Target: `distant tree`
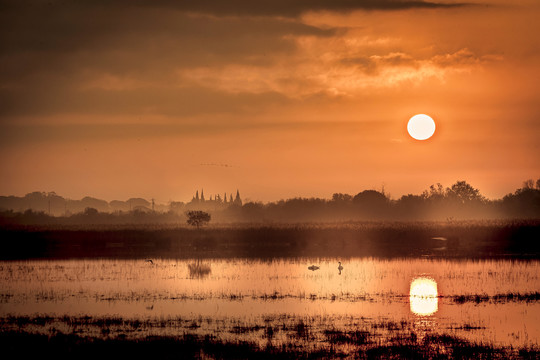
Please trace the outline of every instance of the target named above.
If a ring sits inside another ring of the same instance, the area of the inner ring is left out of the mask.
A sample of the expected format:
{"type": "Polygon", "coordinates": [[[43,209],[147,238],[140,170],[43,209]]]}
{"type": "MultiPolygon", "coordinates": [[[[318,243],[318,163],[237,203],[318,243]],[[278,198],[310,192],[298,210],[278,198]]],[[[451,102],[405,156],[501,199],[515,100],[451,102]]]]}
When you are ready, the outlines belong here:
{"type": "Polygon", "coordinates": [[[186,214],[187,218],[188,216],[187,223],[192,226],[196,226],[198,230],[202,225],[206,224],[211,220],[211,216],[209,213],[202,211],[188,211],[187,210],[186,214]]]}
{"type": "Polygon", "coordinates": [[[179,214],[179,212],[180,214],[185,207],[185,204],[182,202],[177,202],[171,201],[169,204],[169,210],[179,214]]]}
{"type": "Polygon", "coordinates": [[[371,206],[376,205],[374,206],[387,205],[388,200],[384,194],[380,192],[373,190],[366,190],[356,194],[352,200],[354,204],[358,204],[371,206]]]}
{"type": "Polygon", "coordinates": [[[540,216],[540,190],[528,188],[522,188],[515,191],[515,193],[506,195],[502,200],[502,206],[507,215],[518,217],[534,217],[536,218],[540,216]]]}
{"type": "Polygon", "coordinates": [[[348,194],[338,193],[334,193],[332,197],[332,201],[337,202],[348,202],[352,201],[352,196],[348,194]]]}
{"type": "Polygon", "coordinates": [[[458,181],[446,190],[446,194],[449,199],[453,199],[463,204],[475,201],[480,203],[486,199],[481,195],[479,190],[473,187],[465,181],[458,181]]]}
{"type": "Polygon", "coordinates": [[[526,189],[534,189],[534,181],[533,179],[529,179],[523,182],[523,188],[526,189]]]}
{"type": "Polygon", "coordinates": [[[88,207],[84,210],[83,214],[87,216],[94,216],[98,214],[98,210],[94,208],[88,207]]]}
{"type": "Polygon", "coordinates": [[[540,190],[540,177],[538,180],[537,178],[536,185],[536,190],[540,190]]]}
{"type": "Polygon", "coordinates": [[[264,217],[264,205],[260,202],[249,202],[245,204],[244,204],[241,209],[241,213],[244,220],[249,221],[261,221],[264,217]]]}
{"type": "Polygon", "coordinates": [[[352,200],[353,206],[355,206],[362,214],[368,218],[379,218],[388,216],[388,211],[390,203],[388,198],[382,193],[374,190],[366,190],[361,192],[354,196],[352,200]]]}
{"type": "Polygon", "coordinates": [[[101,212],[107,212],[109,209],[109,205],[107,201],[87,196],[80,200],[81,205],[85,208],[92,208],[96,209],[101,212]]]}
{"type": "Polygon", "coordinates": [[[436,184],[432,184],[429,189],[430,190],[426,190],[422,193],[422,197],[431,201],[439,201],[443,200],[445,196],[445,192],[443,187],[442,184],[438,183],[436,184]]]}

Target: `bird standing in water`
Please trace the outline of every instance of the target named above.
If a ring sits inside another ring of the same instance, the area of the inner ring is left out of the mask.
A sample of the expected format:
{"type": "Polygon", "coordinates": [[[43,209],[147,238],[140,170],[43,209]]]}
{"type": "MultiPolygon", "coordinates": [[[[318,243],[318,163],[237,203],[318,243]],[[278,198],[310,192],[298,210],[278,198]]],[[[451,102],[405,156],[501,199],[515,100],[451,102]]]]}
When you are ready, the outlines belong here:
{"type": "Polygon", "coordinates": [[[341,275],[341,271],[343,270],[343,265],[342,267],[341,262],[339,262],[338,271],[339,269],[339,275],[341,275]]]}

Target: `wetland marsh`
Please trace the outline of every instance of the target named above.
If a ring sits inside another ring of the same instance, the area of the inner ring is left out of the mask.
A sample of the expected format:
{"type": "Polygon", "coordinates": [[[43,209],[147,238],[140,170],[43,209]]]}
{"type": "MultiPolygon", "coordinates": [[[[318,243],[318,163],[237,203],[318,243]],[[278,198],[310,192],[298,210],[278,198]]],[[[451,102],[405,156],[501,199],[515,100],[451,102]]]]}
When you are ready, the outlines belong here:
{"type": "Polygon", "coordinates": [[[124,259],[24,260],[0,262],[2,342],[6,345],[18,344],[16,339],[39,343],[40,336],[46,336],[51,350],[51,338],[81,345],[89,341],[97,348],[118,346],[167,342],[165,355],[182,355],[186,357],[256,357],[273,355],[277,357],[391,357],[394,351],[404,356],[410,351],[412,357],[433,356],[452,357],[462,350],[465,357],[476,357],[478,351],[498,357],[538,357],[540,306],[539,260],[482,259],[362,258],[313,258],[295,257],[267,259],[230,258],[212,259],[124,259]],[[320,266],[316,271],[307,269],[313,264],[320,266]],[[339,260],[344,269],[337,269],[339,260]]]}

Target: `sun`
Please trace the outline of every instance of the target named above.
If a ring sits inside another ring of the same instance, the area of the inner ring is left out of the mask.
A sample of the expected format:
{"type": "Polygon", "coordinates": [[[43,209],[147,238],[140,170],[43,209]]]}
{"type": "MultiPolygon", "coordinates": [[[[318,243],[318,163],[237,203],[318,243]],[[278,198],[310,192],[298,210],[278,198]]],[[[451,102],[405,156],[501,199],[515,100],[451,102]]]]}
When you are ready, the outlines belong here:
{"type": "Polygon", "coordinates": [[[434,134],[436,126],[434,120],[430,116],[423,114],[417,114],[410,118],[407,125],[407,129],[410,136],[417,140],[425,140],[430,138],[434,134]]]}

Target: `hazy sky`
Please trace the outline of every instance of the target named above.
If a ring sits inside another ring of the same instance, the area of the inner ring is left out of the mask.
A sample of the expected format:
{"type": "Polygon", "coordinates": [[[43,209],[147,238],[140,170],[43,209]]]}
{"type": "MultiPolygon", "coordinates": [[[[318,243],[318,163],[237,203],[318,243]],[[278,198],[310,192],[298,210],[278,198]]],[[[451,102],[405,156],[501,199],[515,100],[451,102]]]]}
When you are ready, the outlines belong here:
{"type": "Polygon", "coordinates": [[[499,198],[521,186],[523,180],[540,177],[540,6],[539,0],[445,2],[382,0],[177,0],[135,0],[0,1],[0,195],[23,195],[32,191],[52,191],[74,199],[89,195],[109,200],[136,197],[155,198],[159,202],[190,200],[196,189],[204,188],[205,195],[240,191],[245,199],[270,201],[297,196],[331,197],[334,192],[355,194],[365,189],[384,189],[395,198],[408,193],[418,194],[436,181],[448,186],[458,180],[466,180],[490,198],[499,198]],[[420,112],[433,116],[437,127],[434,137],[423,142],[412,139],[406,132],[407,119],[420,112]]]}

